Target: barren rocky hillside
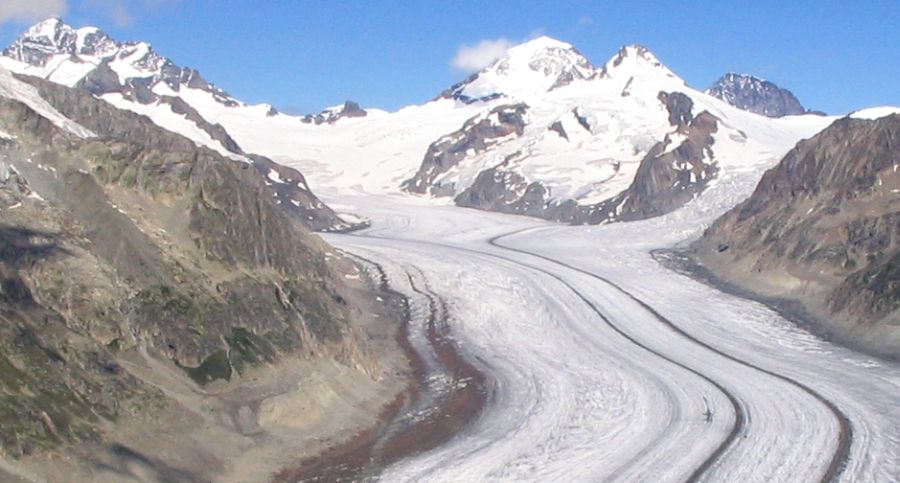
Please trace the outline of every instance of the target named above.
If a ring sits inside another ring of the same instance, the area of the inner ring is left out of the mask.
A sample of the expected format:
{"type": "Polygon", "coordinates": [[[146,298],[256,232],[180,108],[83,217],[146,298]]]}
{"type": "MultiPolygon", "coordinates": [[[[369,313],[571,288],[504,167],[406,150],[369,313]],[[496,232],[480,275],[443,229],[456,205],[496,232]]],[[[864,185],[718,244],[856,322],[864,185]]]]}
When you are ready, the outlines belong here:
{"type": "Polygon", "coordinates": [[[810,312],[826,321],[824,329],[836,338],[894,357],[900,356],[900,171],[900,114],[873,120],[843,118],[811,139],[799,143],[777,166],[766,173],[750,198],[720,218],[694,246],[697,258],[715,273],[744,287],[768,296],[782,297],[801,301],[810,312]]]}
{"type": "MultiPolygon", "coordinates": [[[[27,93],[30,103],[12,96],[0,97],[0,375],[0,449],[12,458],[36,457],[73,443],[101,444],[116,436],[119,426],[163,414],[200,414],[191,402],[209,386],[219,387],[258,367],[274,367],[300,360],[329,360],[360,370],[356,378],[379,380],[387,369],[369,350],[369,338],[361,325],[380,309],[371,307],[377,288],[346,282],[345,274],[357,280],[360,268],[325,244],[304,225],[313,219],[283,200],[265,174],[280,167],[262,158],[256,164],[233,160],[158,127],[144,117],[114,108],[85,92],[26,78],[38,88],[6,75],[7,91],[27,93]],[[75,131],[65,129],[61,113],[82,125],[75,131]]],[[[294,388],[262,389],[254,406],[230,425],[238,438],[258,424],[259,401],[294,388]]],[[[385,313],[382,339],[390,342],[399,325],[385,313]]],[[[190,451],[198,452],[214,444],[197,435],[190,451]]],[[[305,374],[295,372],[285,379],[310,377],[311,365],[305,374]]],[[[145,441],[151,441],[155,430],[147,430],[145,441]]],[[[238,418],[227,412],[214,418],[238,418]]]]}

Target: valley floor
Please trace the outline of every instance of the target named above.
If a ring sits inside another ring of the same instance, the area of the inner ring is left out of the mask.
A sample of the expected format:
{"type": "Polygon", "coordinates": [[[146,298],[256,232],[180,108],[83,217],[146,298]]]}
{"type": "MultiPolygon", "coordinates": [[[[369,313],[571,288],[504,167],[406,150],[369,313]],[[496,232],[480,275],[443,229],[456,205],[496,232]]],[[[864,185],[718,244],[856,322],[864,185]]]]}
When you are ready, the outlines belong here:
{"type": "Polygon", "coordinates": [[[405,196],[355,194],[325,195],[330,203],[371,218],[373,228],[352,234],[326,236],[331,244],[383,264],[394,284],[415,269],[432,292],[444,299],[449,307],[450,332],[464,355],[486,375],[487,398],[484,409],[463,431],[444,444],[390,465],[382,474],[383,481],[892,481],[900,472],[900,366],[830,344],[795,326],[762,304],[729,295],[662,266],[651,256],[651,250],[676,247],[698,236],[706,224],[749,193],[758,178],[758,171],[727,173],[700,198],[677,212],[653,220],[591,227],[560,226],[528,218],[466,210],[425,199],[405,196]]]}

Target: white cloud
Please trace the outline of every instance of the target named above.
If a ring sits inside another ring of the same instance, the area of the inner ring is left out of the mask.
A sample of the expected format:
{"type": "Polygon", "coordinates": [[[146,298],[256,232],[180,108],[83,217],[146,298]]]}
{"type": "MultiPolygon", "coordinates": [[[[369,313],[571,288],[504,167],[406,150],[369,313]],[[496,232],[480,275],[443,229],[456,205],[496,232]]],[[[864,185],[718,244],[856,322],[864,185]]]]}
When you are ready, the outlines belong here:
{"type": "Polygon", "coordinates": [[[504,55],[509,48],[516,44],[505,38],[483,40],[474,45],[461,45],[451,63],[453,67],[462,71],[473,72],[483,69],[504,55]]]}
{"type": "Polygon", "coordinates": [[[0,0],[0,24],[10,21],[25,22],[30,22],[44,19],[54,15],[62,15],[66,13],[68,9],[68,4],[67,0],[0,0]]]}
{"type": "MultiPolygon", "coordinates": [[[[122,27],[132,24],[136,19],[147,13],[155,13],[161,10],[178,5],[181,0],[84,0],[74,9],[83,14],[87,12],[99,12],[114,22],[117,26],[122,27]]],[[[11,21],[18,22],[34,22],[53,16],[63,16],[69,11],[70,0],[0,0],[0,24],[11,21]]]]}

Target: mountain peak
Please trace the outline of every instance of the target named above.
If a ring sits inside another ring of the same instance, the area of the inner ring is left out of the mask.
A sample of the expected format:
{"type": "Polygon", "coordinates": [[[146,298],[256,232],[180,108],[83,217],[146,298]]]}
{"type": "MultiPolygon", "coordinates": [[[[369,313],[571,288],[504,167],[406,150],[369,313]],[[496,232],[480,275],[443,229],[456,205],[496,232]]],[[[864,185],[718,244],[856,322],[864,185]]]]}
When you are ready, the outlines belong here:
{"type": "Polygon", "coordinates": [[[552,49],[573,49],[572,45],[566,42],[547,36],[539,36],[511,47],[507,52],[507,56],[515,55],[521,53],[527,53],[531,54],[552,49]]]}
{"type": "Polygon", "coordinates": [[[33,66],[44,66],[55,55],[86,55],[100,57],[110,55],[116,51],[120,45],[96,27],[84,27],[77,30],[65,23],[60,17],[54,16],[37,23],[24,32],[15,42],[3,51],[3,55],[33,66]]]}
{"type": "Polygon", "coordinates": [[[570,44],[547,36],[541,36],[509,48],[503,57],[499,59],[482,71],[497,70],[503,70],[513,67],[525,67],[533,71],[542,72],[546,75],[554,75],[571,68],[581,66],[593,68],[588,60],[570,44]]]}
{"type": "Polygon", "coordinates": [[[630,77],[640,72],[649,72],[660,73],[669,77],[676,77],[647,47],[637,44],[630,44],[622,47],[607,61],[602,70],[603,77],[611,77],[616,75],[621,72],[630,77]]]}
{"type": "Polygon", "coordinates": [[[740,109],[771,117],[778,117],[801,114],[807,112],[796,97],[789,90],[781,88],[773,83],[751,75],[734,73],[727,73],[718,80],[708,89],[706,93],[740,109]]]}
{"type": "Polygon", "coordinates": [[[96,27],[89,26],[76,29],[64,23],[60,17],[51,17],[34,25],[2,52],[3,56],[14,60],[13,70],[38,76],[71,86],[82,85],[97,95],[116,92],[145,104],[157,100],[160,95],[174,96],[183,86],[208,91],[219,102],[226,105],[236,105],[235,101],[225,92],[204,80],[195,69],[179,67],[171,60],[159,54],[147,42],[118,42],[96,27]],[[162,82],[168,89],[168,95],[163,87],[158,87],[162,82]],[[162,90],[162,94],[153,91],[157,88],[162,90]]]}
{"type": "Polygon", "coordinates": [[[4,55],[11,57],[23,62],[34,65],[44,65],[49,58],[53,55],[67,51],[74,45],[73,29],[64,23],[60,17],[51,17],[32,26],[9,47],[4,51],[4,55]]]}
{"type": "Polygon", "coordinates": [[[760,77],[750,74],[746,74],[730,72],[722,76],[718,81],[738,82],[759,83],[764,83],[768,81],[760,77]]]}
{"type": "Polygon", "coordinates": [[[71,29],[59,16],[52,16],[32,26],[25,32],[24,36],[29,37],[50,37],[63,27],[67,27],[71,29]]]}
{"type": "Polygon", "coordinates": [[[646,47],[640,44],[629,44],[621,47],[612,59],[615,62],[620,63],[626,59],[640,59],[647,62],[654,63],[659,63],[659,61],[655,55],[646,47]]]}
{"type": "Polygon", "coordinates": [[[580,79],[589,79],[595,75],[596,69],[581,53],[570,44],[547,36],[541,36],[507,49],[505,55],[486,68],[452,87],[443,93],[441,97],[450,97],[468,103],[500,97],[520,98],[554,89],[580,79]]]}

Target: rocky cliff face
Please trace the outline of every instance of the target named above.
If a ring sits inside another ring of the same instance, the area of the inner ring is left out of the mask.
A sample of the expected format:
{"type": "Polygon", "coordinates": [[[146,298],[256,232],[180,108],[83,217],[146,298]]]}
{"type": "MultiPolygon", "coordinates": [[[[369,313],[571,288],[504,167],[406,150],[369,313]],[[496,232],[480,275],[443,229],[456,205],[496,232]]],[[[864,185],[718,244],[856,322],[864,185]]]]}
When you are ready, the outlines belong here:
{"type": "MultiPolygon", "coordinates": [[[[3,349],[0,358],[0,428],[0,452],[15,457],[36,453],[70,441],[91,441],[99,438],[101,422],[129,416],[141,411],[151,411],[163,404],[162,394],[128,374],[115,358],[116,347],[128,332],[121,302],[129,297],[112,270],[90,253],[89,243],[82,231],[72,226],[69,219],[55,212],[32,191],[24,177],[8,164],[10,149],[8,144],[1,150],[8,175],[0,181],[0,305],[0,345],[3,349]]],[[[4,117],[9,114],[9,104],[1,103],[4,117]]]]}
{"type": "Polygon", "coordinates": [[[798,300],[823,321],[825,330],[838,339],[894,357],[900,356],[900,281],[898,269],[900,252],[900,114],[873,120],[843,118],[811,139],[800,143],[774,168],[766,173],[750,198],[717,220],[693,247],[696,257],[716,274],[761,294],[798,300]]]}
{"type": "MultiPolygon", "coordinates": [[[[116,109],[84,92],[34,81],[51,104],[92,128],[97,137],[79,137],[17,98],[0,97],[0,337],[0,448],[15,457],[67,442],[98,440],[105,422],[151,412],[169,403],[165,395],[121,366],[121,355],[137,352],[170,361],[200,385],[233,378],[251,367],[291,357],[341,353],[352,359],[360,341],[349,335],[351,319],[360,312],[349,298],[339,271],[352,269],[349,262],[326,252],[327,246],[309,231],[272,190],[266,177],[255,164],[233,161],[152,124],[147,118],[116,109]]],[[[303,184],[289,172],[277,171],[282,179],[303,184]]],[[[29,91],[23,82],[11,91],[29,91]]],[[[22,82],[8,77],[3,82],[22,82]]]]}
{"type": "Polygon", "coordinates": [[[527,104],[520,104],[501,105],[467,120],[460,129],[439,139],[430,145],[416,175],[403,183],[403,189],[417,193],[431,192],[432,194],[445,195],[453,192],[453,187],[435,185],[435,180],[442,174],[454,168],[462,160],[469,156],[485,151],[509,136],[521,136],[525,126],[525,115],[528,109],[527,104]]]}
{"type": "Polygon", "coordinates": [[[615,207],[614,218],[621,221],[643,219],[668,213],[682,206],[703,191],[709,182],[716,177],[718,169],[713,150],[714,140],[712,134],[717,132],[719,119],[705,110],[695,116],[692,112],[694,102],[687,96],[678,92],[669,93],[661,92],[659,98],[669,112],[669,123],[676,128],[653,148],[641,162],[634,180],[627,190],[611,202],[615,207]]]}
{"type": "Polygon", "coordinates": [[[796,97],[789,90],[779,87],[773,83],[748,75],[728,73],[715,82],[706,92],[714,97],[718,98],[738,108],[770,117],[778,117],[803,114],[807,112],[796,97]]]}

